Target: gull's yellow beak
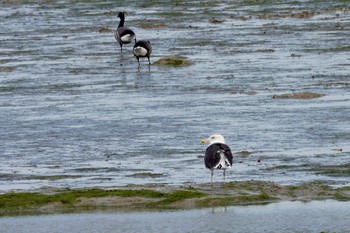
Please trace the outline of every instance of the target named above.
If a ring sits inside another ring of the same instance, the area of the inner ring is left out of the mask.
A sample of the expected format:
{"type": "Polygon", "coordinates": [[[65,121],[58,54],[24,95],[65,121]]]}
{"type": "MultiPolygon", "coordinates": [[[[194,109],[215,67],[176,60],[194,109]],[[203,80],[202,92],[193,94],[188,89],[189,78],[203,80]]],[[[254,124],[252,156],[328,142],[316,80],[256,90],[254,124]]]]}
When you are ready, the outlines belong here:
{"type": "Polygon", "coordinates": [[[208,139],[201,139],[200,142],[200,144],[206,144],[208,141],[208,139]]]}

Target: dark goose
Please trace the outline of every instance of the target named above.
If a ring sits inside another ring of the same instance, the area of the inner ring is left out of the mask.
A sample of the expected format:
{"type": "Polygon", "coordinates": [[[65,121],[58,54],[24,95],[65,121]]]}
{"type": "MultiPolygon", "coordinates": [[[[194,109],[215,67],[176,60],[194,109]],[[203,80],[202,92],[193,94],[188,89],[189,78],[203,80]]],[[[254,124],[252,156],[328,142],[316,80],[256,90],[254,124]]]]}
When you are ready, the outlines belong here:
{"type": "Polygon", "coordinates": [[[148,59],[149,64],[151,64],[150,61],[150,56],[152,52],[152,47],[150,42],[145,40],[140,40],[135,43],[133,50],[134,56],[137,58],[139,66],[140,66],[140,63],[139,58],[142,57],[147,57],[148,59]]]}
{"type": "Polygon", "coordinates": [[[125,26],[124,25],[125,17],[124,13],[120,12],[117,16],[121,19],[120,20],[117,30],[114,35],[116,39],[120,45],[121,51],[122,53],[122,45],[124,44],[128,44],[132,42],[135,39],[136,42],[136,36],[134,32],[129,28],[125,26]]]}

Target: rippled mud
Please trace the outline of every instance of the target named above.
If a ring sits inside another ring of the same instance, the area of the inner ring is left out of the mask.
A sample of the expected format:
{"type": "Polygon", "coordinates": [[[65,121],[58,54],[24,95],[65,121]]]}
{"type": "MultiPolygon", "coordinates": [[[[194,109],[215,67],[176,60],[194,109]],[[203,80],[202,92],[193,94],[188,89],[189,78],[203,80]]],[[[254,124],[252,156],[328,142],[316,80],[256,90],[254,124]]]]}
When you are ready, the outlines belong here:
{"type": "MultiPolygon", "coordinates": [[[[228,181],[262,180],[291,185],[320,180],[335,186],[349,186],[350,133],[349,84],[350,62],[349,7],[346,1],[303,1],[287,3],[283,1],[165,1],[54,1],[4,1],[0,2],[0,192],[25,191],[44,187],[65,188],[100,187],[118,187],[130,184],[160,184],[169,185],[206,184],[210,179],[210,172],[204,168],[203,159],[205,148],[199,145],[199,139],[214,133],[222,133],[235,155],[233,168],[226,172],[228,181]],[[126,45],[123,55],[112,34],[118,24],[117,14],[121,11],[126,12],[126,24],[136,32],[137,38],[150,40],[153,46],[152,63],[170,57],[185,57],[191,65],[186,66],[146,64],[142,62],[140,68],[132,54],[132,45],[126,45]],[[318,98],[294,98],[299,93],[314,93],[318,98]]],[[[222,181],[222,172],[216,172],[214,177],[216,184],[222,181]]]]}

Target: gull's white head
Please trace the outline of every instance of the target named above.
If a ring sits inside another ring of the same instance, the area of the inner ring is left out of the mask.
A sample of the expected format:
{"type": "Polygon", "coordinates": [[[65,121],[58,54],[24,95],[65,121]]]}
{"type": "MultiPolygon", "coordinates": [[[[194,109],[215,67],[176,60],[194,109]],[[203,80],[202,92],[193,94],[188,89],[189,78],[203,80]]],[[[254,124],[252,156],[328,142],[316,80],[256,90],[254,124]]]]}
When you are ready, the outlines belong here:
{"type": "Polygon", "coordinates": [[[210,145],[216,143],[220,143],[225,144],[225,140],[223,136],[219,134],[214,134],[210,136],[206,139],[205,139],[200,140],[201,145],[202,144],[204,144],[208,143],[210,145]]]}

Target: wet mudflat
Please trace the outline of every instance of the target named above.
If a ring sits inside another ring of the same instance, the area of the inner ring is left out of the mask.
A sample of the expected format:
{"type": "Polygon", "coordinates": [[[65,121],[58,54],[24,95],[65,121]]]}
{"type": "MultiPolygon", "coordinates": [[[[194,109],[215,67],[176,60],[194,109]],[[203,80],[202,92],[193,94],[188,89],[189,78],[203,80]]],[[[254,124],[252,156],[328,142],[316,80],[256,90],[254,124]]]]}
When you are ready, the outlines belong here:
{"type": "MultiPolygon", "coordinates": [[[[286,3],[281,1],[191,2],[175,2],[102,1],[2,1],[0,11],[1,23],[0,42],[0,141],[0,191],[5,192],[13,190],[31,190],[46,186],[62,188],[99,187],[157,183],[168,184],[201,183],[209,181],[209,172],[204,168],[202,158],[205,148],[197,143],[199,139],[216,132],[222,133],[235,153],[234,167],[228,173],[228,180],[269,180],[284,184],[294,184],[316,180],[325,180],[340,185],[348,185],[350,140],[349,77],[350,66],[349,31],[349,8],[345,1],[305,1],[286,3]],[[148,66],[145,60],[139,68],[132,54],[132,45],[127,45],[122,56],[113,36],[113,31],[118,25],[118,11],[126,11],[126,25],[134,29],[138,39],[151,40],[154,50],[151,62],[170,57],[185,57],[191,64],[184,66],[148,66]]],[[[216,180],[221,181],[220,173],[216,180]]]]}
{"type": "MultiPolygon", "coordinates": [[[[0,192],[43,190],[61,188],[119,187],[129,185],[206,186],[211,177],[203,164],[204,149],[198,140],[213,133],[222,133],[235,154],[233,168],[226,173],[228,181],[245,181],[250,180],[273,181],[280,185],[296,185],[319,180],[335,187],[349,186],[350,162],[350,86],[350,10],[347,1],[303,1],[288,3],[281,1],[192,1],[184,2],[94,1],[5,1],[0,2],[0,192]],[[131,52],[132,45],[127,45],[122,55],[112,35],[118,24],[118,11],[126,11],[126,24],[136,32],[137,38],[150,40],[153,46],[152,66],[148,66],[145,60],[139,68],[131,52]],[[186,57],[187,65],[159,65],[156,61],[170,57],[186,57]]],[[[174,225],[165,221],[169,216],[178,220],[180,227],[189,227],[187,231],[203,231],[207,225],[193,225],[185,219],[225,218],[223,227],[236,228],[236,232],[251,232],[256,223],[263,227],[270,226],[266,232],[279,232],[326,231],[346,232],[348,221],[341,221],[347,214],[342,214],[348,203],[328,202],[306,204],[294,203],[278,203],[266,206],[221,209],[213,216],[211,210],[154,213],[110,214],[62,215],[0,219],[10,232],[41,232],[29,230],[40,220],[42,229],[47,229],[46,222],[52,220],[52,224],[64,228],[72,225],[71,219],[95,225],[88,229],[102,229],[98,232],[115,232],[112,222],[121,219],[117,226],[122,230],[126,227],[131,230],[149,229],[156,232],[153,220],[158,224],[164,220],[164,228],[174,229],[174,225]],[[310,214],[309,218],[303,217],[306,223],[286,228],[290,215],[281,209],[295,207],[295,217],[303,213],[310,214]],[[148,216],[152,220],[146,229],[138,223],[131,229],[130,219],[142,219],[148,216]],[[95,222],[95,218],[106,218],[110,224],[102,226],[95,222]],[[270,225],[276,215],[281,217],[280,225],[270,225]],[[325,222],[331,227],[322,227],[321,220],[330,216],[325,222]],[[252,226],[247,215],[255,217],[252,226]]],[[[215,173],[215,182],[222,181],[222,174],[215,173]]],[[[223,231],[218,225],[211,225],[208,229],[223,231]]],[[[67,230],[57,227],[59,233],[67,230]]]]}

